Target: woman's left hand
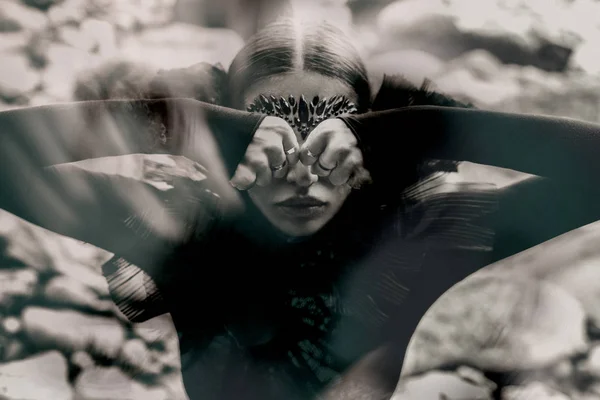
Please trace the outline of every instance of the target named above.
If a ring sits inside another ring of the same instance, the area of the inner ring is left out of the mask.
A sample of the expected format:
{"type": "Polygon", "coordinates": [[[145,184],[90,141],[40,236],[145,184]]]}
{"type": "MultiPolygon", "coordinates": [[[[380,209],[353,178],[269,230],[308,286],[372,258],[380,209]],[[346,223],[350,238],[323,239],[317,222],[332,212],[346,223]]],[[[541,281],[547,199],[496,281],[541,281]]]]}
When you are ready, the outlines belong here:
{"type": "Polygon", "coordinates": [[[329,177],[329,180],[335,185],[342,185],[348,182],[353,173],[363,166],[363,156],[361,151],[357,145],[358,141],[354,134],[342,120],[337,118],[332,118],[321,122],[309,135],[300,149],[300,159],[303,164],[311,167],[312,172],[317,175],[323,177],[329,177]]]}

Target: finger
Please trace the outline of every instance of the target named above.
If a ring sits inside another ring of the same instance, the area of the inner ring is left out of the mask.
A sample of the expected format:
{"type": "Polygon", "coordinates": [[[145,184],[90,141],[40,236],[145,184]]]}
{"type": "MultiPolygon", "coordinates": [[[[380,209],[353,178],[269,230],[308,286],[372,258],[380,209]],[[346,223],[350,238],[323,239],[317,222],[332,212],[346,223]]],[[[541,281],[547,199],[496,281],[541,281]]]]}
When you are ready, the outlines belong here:
{"type": "Polygon", "coordinates": [[[261,186],[266,186],[270,184],[273,176],[273,172],[269,163],[266,153],[262,152],[258,153],[259,152],[248,157],[250,161],[246,162],[256,175],[256,185],[261,186]]]}
{"type": "Polygon", "coordinates": [[[325,149],[329,140],[331,135],[331,131],[317,128],[311,132],[302,146],[300,150],[300,160],[303,164],[308,166],[314,164],[320,156],[325,149]]]}
{"type": "Polygon", "coordinates": [[[294,165],[298,162],[300,161],[300,149],[298,145],[289,148],[284,146],[285,152],[288,162],[288,164],[293,166],[294,165]]]}
{"type": "Polygon", "coordinates": [[[354,147],[345,141],[338,140],[329,142],[317,161],[313,166],[314,170],[313,172],[319,176],[327,176],[354,151],[354,147]]]}
{"type": "Polygon", "coordinates": [[[329,179],[331,183],[337,186],[347,183],[350,178],[352,174],[357,168],[361,166],[363,161],[361,152],[357,150],[350,153],[329,175],[329,179]]]}
{"type": "Polygon", "coordinates": [[[289,165],[295,165],[299,160],[299,146],[296,135],[291,127],[286,122],[286,128],[281,131],[282,143],[285,155],[286,155],[289,165]]]}
{"type": "Polygon", "coordinates": [[[256,182],[257,177],[255,172],[248,166],[244,164],[239,164],[235,172],[233,177],[230,181],[232,186],[239,190],[247,190],[251,188],[256,182]]]}
{"type": "Polygon", "coordinates": [[[267,156],[269,165],[272,171],[275,178],[281,178],[285,176],[287,172],[288,161],[285,153],[281,145],[267,146],[264,151],[267,156]]]}

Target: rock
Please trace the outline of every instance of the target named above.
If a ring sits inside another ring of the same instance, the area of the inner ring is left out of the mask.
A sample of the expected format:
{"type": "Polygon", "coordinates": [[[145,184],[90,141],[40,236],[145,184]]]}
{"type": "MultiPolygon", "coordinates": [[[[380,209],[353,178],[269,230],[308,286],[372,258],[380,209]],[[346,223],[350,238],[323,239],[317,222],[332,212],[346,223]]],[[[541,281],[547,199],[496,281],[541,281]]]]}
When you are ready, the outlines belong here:
{"type": "Polygon", "coordinates": [[[117,53],[117,34],[114,27],[109,23],[105,21],[94,19],[85,19],[80,25],[80,32],[82,36],[86,37],[88,42],[92,44],[91,50],[95,53],[103,57],[108,58],[115,57],[117,53]]]}
{"type": "Polygon", "coordinates": [[[49,9],[47,15],[52,25],[59,26],[68,24],[77,25],[87,16],[87,0],[65,0],[54,6],[49,9]]]}
{"type": "Polygon", "coordinates": [[[84,351],[75,351],[71,356],[70,360],[72,364],[83,370],[93,367],[96,364],[90,354],[84,351]]]}
{"type": "Polygon", "coordinates": [[[25,49],[25,53],[28,57],[31,66],[36,69],[42,69],[46,67],[48,62],[48,50],[53,39],[52,35],[35,33],[30,36],[29,40],[25,49]]]}
{"type": "Polygon", "coordinates": [[[82,50],[87,52],[91,52],[95,48],[96,44],[94,38],[81,32],[79,28],[71,25],[66,25],[58,28],[58,36],[61,41],[66,44],[77,49],[82,50]]]}
{"type": "Polygon", "coordinates": [[[29,400],[69,400],[73,399],[73,394],[67,378],[67,363],[63,355],[56,351],[50,351],[27,359],[3,364],[0,365],[0,391],[2,398],[10,399],[29,400]]]}
{"type": "Polygon", "coordinates": [[[550,72],[544,71],[538,68],[530,66],[519,67],[518,65],[513,67],[505,68],[506,73],[510,76],[514,78],[517,82],[522,87],[524,92],[540,96],[543,95],[543,91],[547,91],[549,90],[558,94],[563,93],[565,88],[568,86],[568,77],[560,73],[550,72]]]}
{"type": "Polygon", "coordinates": [[[170,314],[164,314],[144,322],[133,325],[133,330],[136,335],[143,340],[154,358],[160,362],[166,369],[171,371],[180,370],[181,364],[179,349],[179,343],[178,336],[172,321],[170,314]]]}
{"type": "Polygon", "coordinates": [[[24,48],[25,48],[29,40],[30,36],[27,32],[3,32],[0,36],[0,52],[4,54],[16,53],[20,52],[24,48]]]}
{"type": "Polygon", "coordinates": [[[125,331],[121,324],[115,319],[103,317],[89,316],[73,311],[53,310],[36,307],[27,307],[23,312],[22,317],[25,331],[31,340],[39,346],[60,349],[67,352],[82,351],[88,351],[95,356],[111,359],[116,359],[125,340],[125,331]]]}
{"type": "Polygon", "coordinates": [[[77,280],[64,276],[58,276],[49,281],[46,285],[43,292],[46,299],[52,304],[83,309],[103,313],[110,311],[114,309],[114,305],[112,301],[99,299],[98,294],[94,291],[77,280]]]}
{"type": "Polygon", "coordinates": [[[413,84],[420,86],[426,78],[430,79],[441,73],[444,69],[445,63],[438,58],[428,53],[418,50],[398,50],[377,55],[367,60],[370,72],[389,75],[402,75],[413,84]]]}
{"type": "Polygon", "coordinates": [[[2,54],[2,63],[0,63],[0,99],[10,102],[16,101],[29,95],[40,83],[40,77],[30,66],[29,61],[25,56],[18,54],[2,54]]]}
{"type": "Polygon", "coordinates": [[[434,88],[443,93],[461,100],[471,102],[480,107],[485,108],[494,108],[496,104],[504,102],[508,99],[512,99],[519,95],[521,91],[520,86],[515,81],[508,78],[499,77],[493,81],[485,81],[480,79],[470,70],[466,68],[457,68],[452,70],[446,71],[441,76],[434,78],[434,88]]]}
{"type": "Polygon", "coordinates": [[[534,382],[524,386],[509,386],[502,389],[501,400],[571,400],[567,395],[552,388],[542,383],[534,382]]]}
{"type": "Polygon", "coordinates": [[[118,400],[144,399],[153,400],[168,400],[166,390],[159,388],[150,388],[134,381],[117,367],[97,367],[87,369],[78,376],[74,385],[78,398],[89,400],[107,400],[105,399],[118,400]]]}
{"type": "Polygon", "coordinates": [[[47,60],[48,58],[48,65],[42,76],[45,93],[62,101],[67,101],[71,100],[74,87],[74,77],[80,73],[96,66],[102,62],[102,57],[66,45],[56,44],[52,44],[48,49],[47,60]]]}
{"type": "Polygon", "coordinates": [[[311,0],[306,0],[301,3],[294,4],[294,14],[299,18],[313,21],[317,21],[320,19],[345,31],[349,32],[352,27],[352,14],[345,1],[333,1],[311,0]]]}
{"type": "Polygon", "coordinates": [[[29,106],[33,107],[53,104],[60,102],[58,100],[41,92],[32,96],[29,102],[29,106]]]}
{"type": "Polygon", "coordinates": [[[31,269],[26,269],[6,270],[0,270],[0,304],[5,308],[9,302],[15,298],[29,298],[33,296],[38,282],[38,277],[36,272],[31,269]]]}
{"type": "Polygon", "coordinates": [[[18,318],[12,317],[6,317],[2,322],[2,327],[5,332],[12,335],[17,333],[21,330],[22,326],[21,322],[18,318]]]}
{"type": "Polygon", "coordinates": [[[585,329],[585,314],[581,305],[576,298],[556,285],[521,277],[517,278],[499,273],[489,274],[485,270],[466,279],[445,293],[430,309],[420,323],[409,345],[403,368],[403,375],[410,375],[445,366],[466,365],[488,372],[507,372],[530,371],[547,368],[565,359],[579,355],[587,351],[587,339],[585,329]]]}
{"type": "Polygon", "coordinates": [[[486,386],[479,386],[467,381],[456,375],[451,373],[433,371],[421,376],[401,380],[394,393],[391,400],[429,400],[452,399],[462,399],[493,400],[492,392],[488,387],[493,385],[491,383],[486,386]]]}
{"type": "Polygon", "coordinates": [[[125,342],[121,350],[120,359],[126,369],[132,371],[134,375],[141,374],[148,376],[157,376],[162,373],[164,365],[155,355],[155,352],[151,352],[146,345],[141,339],[133,339],[125,342]]]}
{"type": "Polygon", "coordinates": [[[560,286],[569,292],[580,301],[591,323],[596,327],[600,327],[600,287],[596,284],[600,278],[600,269],[596,260],[592,259],[591,260],[580,262],[567,268],[564,268],[547,277],[548,280],[560,286]]]}
{"type": "Polygon", "coordinates": [[[487,387],[491,391],[496,390],[497,386],[495,383],[486,378],[483,372],[466,366],[461,366],[455,371],[456,375],[466,381],[478,386],[483,387],[487,387]]]}
{"type": "Polygon", "coordinates": [[[55,5],[59,4],[64,0],[22,0],[26,5],[45,11],[49,9],[51,7],[55,5]]]}
{"type": "Polygon", "coordinates": [[[100,266],[107,260],[111,258],[112,254],[86,243],[51,232],[25,221],[5,211],[0,210],[0,236],[7,239],[8,245],[5,251],[6,255],[38,271],[58,273],[72,278],[93,289],[100,295],[105,297],[109,296],[107,280],[100,274],[100,266]]]}
{"type": "Polygon", "coordinates": [[[42,31],[47,27],[49,22],[45,14],[40,11],[23,5],[16,1],[8,0],[0,0],[0,32],[9,31],[7,32],[22,30],[33,31],[42,31]]]}
{"type": "Polygon", "coordinates": [[[577,371],[591,377],[595,379],[600,379],[600,345],[596,345],[590,349],[586,359],[581,362],[577,365],[577,371]]]}
{"type": "Polygon", "coordinates": [[[177,343],[177,334],[171,316],[168,314],[164,314],[143,322],[138,323],[133,326],[134,333],[145,342],[148,346],[158,348],[170,348],[169,344],[177,343]]]}
{"type": "Polygon", "coordinates": [[[152,67],[159,69],[184,68],[202,62],[216,64],[229,65],[243,44],[242,38],[231,30],[205,28],[183,23],[175,23],[164,27],[149,29],[138,35],[134,35],[124,40],[121,47],[121,56],[128,61],[145,63],[152,67]]]}
{"type": "Polygon", "coordinates": [[[491,82],[497,80],[500,75],[504,74],[505,69],[499,59],[486,50],[479,49],[470,51],[451,61],[447,66],[448,70],[465,68],[475,76],[478,80],[491,82]]]}
{"type": "Polygon", "coordinates": [[[570,26],[562,26],[557,29],[554,20],[550,21],[557,9],[569,11],[564,5],[542,6],[531,5],[524,1],[498,4],[483,1],[478,3],[464,0],[406,0],[395,2],[384,8],[379,14],[377,24],[382,36],[381,48],[408,48],[419,49],[429,52],[446,60],[454,58],[469,50],[478,49],[488,50],[506,64],[534,65],[546,70],[561,71],[567,68],[572,51],[580,42],[580,36],[576,34],[570,26]]]}
{"type": "Polygon", "coordinates": [[[127,2],[116,0],[93,0],[88,2],[87,7],[88,14],[96,18],[110,22],[121,30],[126,32],[145,29],[151,27],[161,26],[171,21],[173,17],[173,8],[176,0],[152,0],[141,2],[127,2]]]}
{"type": "Polygon", "coordinates": [[[18,337],[12,337],[6,336],[4,337],[0,337],[0,358],[5,362],[13,361],[22,359],[31,353],[32,349],[22,340],[18,337]]]}

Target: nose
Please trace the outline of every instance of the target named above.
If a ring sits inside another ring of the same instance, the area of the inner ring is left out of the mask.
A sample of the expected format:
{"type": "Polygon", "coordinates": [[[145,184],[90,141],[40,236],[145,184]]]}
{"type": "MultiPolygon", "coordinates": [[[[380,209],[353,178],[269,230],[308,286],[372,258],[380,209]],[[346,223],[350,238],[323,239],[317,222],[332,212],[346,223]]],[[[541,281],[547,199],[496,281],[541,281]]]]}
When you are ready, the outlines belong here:
{"type": "Polygon", "coordinates": [[[297,162],[294,166],[289,169],[286,179],[289,183],[303,187],[309,187],[313,184],[318,180],[318,175],[314,174],[310,171],[310,167],[306,166],[300,162],[297,162]]]}

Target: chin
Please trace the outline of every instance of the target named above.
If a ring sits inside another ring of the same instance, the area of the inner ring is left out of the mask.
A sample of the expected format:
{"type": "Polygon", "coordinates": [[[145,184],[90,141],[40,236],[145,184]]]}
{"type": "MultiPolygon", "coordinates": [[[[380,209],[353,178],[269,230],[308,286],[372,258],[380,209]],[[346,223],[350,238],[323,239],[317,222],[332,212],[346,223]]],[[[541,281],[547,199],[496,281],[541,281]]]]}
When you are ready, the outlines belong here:
{"type": "Polygon", "coordinates": [[[309,221],[301,224],[295,223],[286,224],[282,224],[280,220],[275,225],[276,228],[286,235],[294,237],[306,237],[315,234],[322,229],[325,224],[321,221],[309,221]]]}

